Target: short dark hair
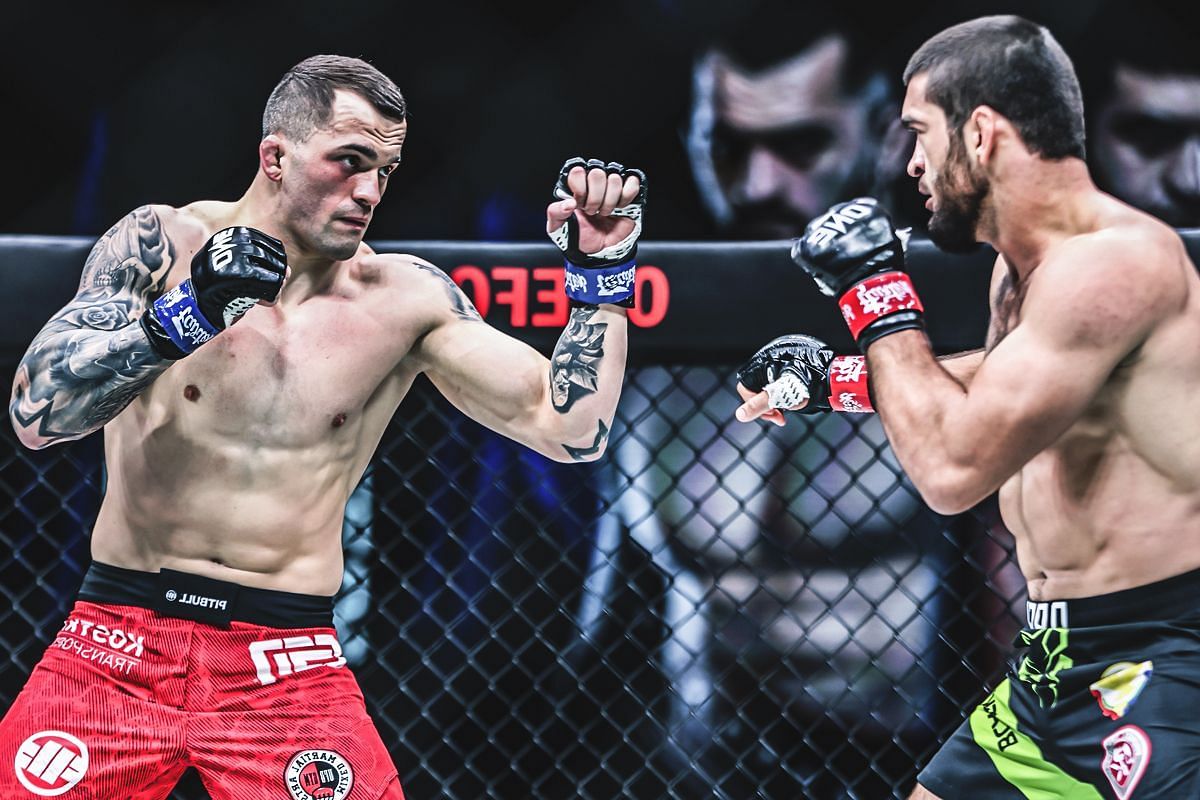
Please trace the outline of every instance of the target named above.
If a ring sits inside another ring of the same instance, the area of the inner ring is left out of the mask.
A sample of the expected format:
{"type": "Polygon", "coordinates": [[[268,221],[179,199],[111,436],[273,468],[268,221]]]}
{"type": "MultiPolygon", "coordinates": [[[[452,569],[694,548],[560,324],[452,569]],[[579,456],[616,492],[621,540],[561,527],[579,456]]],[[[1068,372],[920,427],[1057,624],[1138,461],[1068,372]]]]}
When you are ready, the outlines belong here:
{"type": "Polygon", "coordinates": [[[1085,158],[1085,129],[1081,91],[1073,66],[1065,51],[1046,28],[1018,16],[1004,15],[983,17],[949,27],[925,42],[911,57],[902,77],[906,86],[916,74],[928,73],[926,97],[945,111],[952,132],[960,131],[974,108],[987,104],[1011,121],[1029,150],[1051,161],[1070,157],[1085,158]]]}
{"type": "Polygon", "coordinates": [[[335,90],[341,89],[354,92],[365,98],[382,115],[396,121],[407,119],[407,104],[396,84],[374,66],[360,59],[336,55],[316,55],[303,60],[285,73],[268,98],[263,115],[263,138],[278,132],[296,140],[303,140],[330,121],[335,90]]]}

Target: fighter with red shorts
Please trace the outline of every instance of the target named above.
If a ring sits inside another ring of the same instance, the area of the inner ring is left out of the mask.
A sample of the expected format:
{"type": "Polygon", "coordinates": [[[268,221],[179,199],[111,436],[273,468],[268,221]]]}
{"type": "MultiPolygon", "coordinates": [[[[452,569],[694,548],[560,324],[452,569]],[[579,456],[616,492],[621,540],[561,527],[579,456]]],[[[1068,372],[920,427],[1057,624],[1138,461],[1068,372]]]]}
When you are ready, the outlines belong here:
{"type": "Polygon", "coordinates": [[[214,800],[245,798],[402,799],[396,768],[370,718],[332,627],[332,598],[342,584],[342,513],[390,419],[420,373],[471,418],[554,459],[566,462],[598,459],[605,447],[622,384],[645,176],[618,164],[572,159],[560,170],[546,230],[564,252],[569,321],[551,360],[487,325],[461,290],[438,268],[411,255],[376,254],[362,239],[399,159],[407,131],[406,102],[393,82],[365,61],[316,55],[286,73],[266,103],[256,177],[239,201],[140,207],[108,230],[89,255],[77,294],[37,335],[18,368],[10,412],[19,439],[37,449],[104,430],[107,486],[92,536],[92,562],[71,615],[0,725],[0,797],[164,799],[186,767],[195,767],[214,800]]]}

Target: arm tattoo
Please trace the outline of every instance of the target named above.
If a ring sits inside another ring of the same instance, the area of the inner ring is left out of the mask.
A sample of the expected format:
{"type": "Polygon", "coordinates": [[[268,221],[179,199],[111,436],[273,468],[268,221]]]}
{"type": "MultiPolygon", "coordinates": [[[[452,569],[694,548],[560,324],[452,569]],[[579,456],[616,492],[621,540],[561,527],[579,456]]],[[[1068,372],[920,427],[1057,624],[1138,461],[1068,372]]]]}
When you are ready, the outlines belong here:
{"type": "Polygon", "coordinates": [[[31,429],[47,444],[81,437],[96,430],[117,415],[170,364],[153,352],[137,321],[151,297],[161,292],[174,255],[157,214],[148,206],[131,213],[102,236],[87,258],[76,296],[50,320],[33,341],[18,368],[10,409],[15,426],[31,429]]]}
{"type": "Polygon", "coordinates": [[[593,323],[589,322],[600,309],[593,307],[578,307],[573,309],[567,326],[557,344],[551,359],[550,378],[552,405],[558,413],[567,413],[576,401],[597,391],[599,363],[603,355],[603,345],[607,323],[593,323]]]}
{"type": "Polygon", "coordinates": [[[418,268],[436,277],[443,282],[447,294],[451,302],[453,313],[460,319],[467,321],[482,321],[482,317],[458,285],[444,271],[414,260],[412,264],[418,268]]]}
{"type": "Polygon", "coordinates": [[[598,429],[593,442],[590,446],[576,448],[565,444],[562,445],[573,460],[578,461],[585,460],[589,456],[597,453],[608,436],[609,430],[602,420],[598,420],[598,429]]]}

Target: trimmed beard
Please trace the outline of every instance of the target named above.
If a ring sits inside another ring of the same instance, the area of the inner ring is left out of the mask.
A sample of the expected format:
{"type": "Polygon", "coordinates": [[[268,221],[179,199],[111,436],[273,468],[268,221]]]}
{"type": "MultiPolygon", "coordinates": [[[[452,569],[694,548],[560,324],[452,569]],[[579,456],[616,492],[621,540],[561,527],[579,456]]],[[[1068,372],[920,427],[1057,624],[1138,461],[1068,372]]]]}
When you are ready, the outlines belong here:
{"type": "Polygon", "coordinates": [[[976,233],[981,215],[982,206],[990,191],[990,184],[986,177],[975,173],[966,156],[965,145],[960,135],[951,135],[945,167],[935,182],[936,195],[940,198],[939,206],[930,219],[927,228],[930,239],[940,249],[949,253],[963,254],[973,252],[978,244],[976,233]]]}

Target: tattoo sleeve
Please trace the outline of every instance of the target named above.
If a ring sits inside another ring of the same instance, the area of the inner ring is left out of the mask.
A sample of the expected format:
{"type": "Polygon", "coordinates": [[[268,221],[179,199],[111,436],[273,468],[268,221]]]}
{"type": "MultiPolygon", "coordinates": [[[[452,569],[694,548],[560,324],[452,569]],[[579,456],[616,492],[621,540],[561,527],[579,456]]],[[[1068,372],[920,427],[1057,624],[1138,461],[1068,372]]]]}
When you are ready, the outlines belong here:
{"type": "Polygon", "coordinates": [[[76,296],[48,322],[29,347],[18,368],[9,410],[15,427],[28,431],[40,446],[81,437],[95,431],[117,415],[170,364],[155,354],[137,322],[149,299],[161,292],[174,255],[157,214],[148,206],[133,211],[102,236],[88,255],[76,296]]]}
{"type": "Polygon", "coordinates": [[[607,324],[589,322],[599,311],[593,307],[577,307],[572,310],[568,323],[557,344],[551,359],[550,372],[551,398],[553,407],[560,413],[567,413],[578,399],[597,392],[599,363],[604,354],[603,346],[607,324]]]}

